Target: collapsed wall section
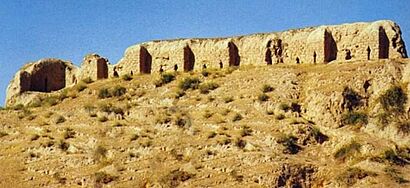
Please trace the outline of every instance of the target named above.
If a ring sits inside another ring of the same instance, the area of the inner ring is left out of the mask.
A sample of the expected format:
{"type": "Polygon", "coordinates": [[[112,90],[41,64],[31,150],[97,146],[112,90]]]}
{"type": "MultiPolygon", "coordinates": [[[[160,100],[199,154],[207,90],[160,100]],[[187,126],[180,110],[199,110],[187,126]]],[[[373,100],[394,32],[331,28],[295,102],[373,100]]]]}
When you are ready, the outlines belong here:
{"type": "Polygon", "coordinates": [[[86,79],[88,78],[94,81],[108,78],[108,59],[100,56],[101,55],[95,54],[89,54],[85,56],[81,65],[81,72],[79,76],[82,81],[82,79],[86,79]]]}

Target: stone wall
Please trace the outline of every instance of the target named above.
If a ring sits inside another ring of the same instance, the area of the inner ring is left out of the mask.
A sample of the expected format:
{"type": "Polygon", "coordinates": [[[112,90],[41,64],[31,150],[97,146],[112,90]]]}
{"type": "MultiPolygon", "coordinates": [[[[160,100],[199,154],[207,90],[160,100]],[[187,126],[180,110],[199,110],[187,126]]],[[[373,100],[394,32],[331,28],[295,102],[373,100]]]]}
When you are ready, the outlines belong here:
{"type": "Polygon", "coordinates": [[[84,79],[89,78],[94,81],[108,78],[108,71],[109,73],[108,66],[108,59],[103,57],[101,57],[97,54],[89,54],[84,57],[81,67],[81,73],[79,73],[79,75],[80,79],[84,79]]]}
{"type": "Polygon", "coordinates": [[[74,84],[73,80],[77,79],[76,78],[77,68],[72,64],[70,62],[57,59],[41,59],[39,61],[25,65],[22,69],[17,72],[12,80],[8,86],[7,90],[6,101],[6,105],[8,106],[17,102],[12,98],[15,96],[28,91],[37,92],[47,92],[56,91],[64,88],[69,85],[74,84]]]}
{"type": "Polygon", "coordinates": [[[402,58],[407,57],[399,26],[395,22],[385,20],[368,23],[358,23],[328,26],[313,27],[274,33],[266,33],[243,36],[224,38],[200,39],[183,39],[156,41],[147,42],[129,47],[126,51],[123,57],[115,67],[119,74],[129,74],[131,71],[136,72],[141,72],[141,67],[144,67],[144,73],[158,72],[161,68],[165,71],[172,70],[177,67],[183,70],[200,70],[203,66],[219,68],[221,62],[224,67],[250,64],[261,65],[280,63],[290,64],[301,63],[325,63],[350,60],[359,60],[391,58],[402,58]],[[187,63],[187,46],[192,52],[189,58],[194,58],[188,62],[194,62],[194,64],[187,63]],[[151,62],[146,60],[151,58],[151,62]]]}

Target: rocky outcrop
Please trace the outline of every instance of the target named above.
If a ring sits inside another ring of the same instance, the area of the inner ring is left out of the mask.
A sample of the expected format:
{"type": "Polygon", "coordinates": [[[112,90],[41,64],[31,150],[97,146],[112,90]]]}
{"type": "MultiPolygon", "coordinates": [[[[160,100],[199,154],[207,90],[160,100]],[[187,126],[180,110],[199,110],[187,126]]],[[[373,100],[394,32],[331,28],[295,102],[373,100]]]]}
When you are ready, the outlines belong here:
{"type": "Polygon", "coordinates": [[[367,60],[401,58],[407,57],[404,41],[401,36],[400,28],[395,22],[385,20],[368,23],[358,23],[328,26],[313,27],[274,33],[267,33],[225,38],[193,39],[183,39],[156,41],[147,42],[129,47],[125,52],[124,56],[116,66],[119,74],[129,74],[130,71],[143,73],[154,72],[158,72],[161,66],[163,70],[172,70],[176,67],[184,67],[183,70],[189,70],[193,67],[198,70],[205,66],[217,68],[226,66],[236,66],[244,64],[264,65],[274,63],[284,63],[288,64],[303,63],[326,63],[338,61],[367,60]],[[187,45],[192,53],[190,58],[195,57],[189,61],[195,64],[186,63],[187,45]]]}
{"type": "Polygon", "coordinates": [[[70,62],[58,59],[40,59],[42,60],[25,65],[22,69],[17,72],[7,88],[6,101],[7,106],[16,102],[14,97],[24,92],[50,92],[54,91],[59,90],[75,83],[77,78],[76,79],[76,74],[77,68],[70,62]]]}

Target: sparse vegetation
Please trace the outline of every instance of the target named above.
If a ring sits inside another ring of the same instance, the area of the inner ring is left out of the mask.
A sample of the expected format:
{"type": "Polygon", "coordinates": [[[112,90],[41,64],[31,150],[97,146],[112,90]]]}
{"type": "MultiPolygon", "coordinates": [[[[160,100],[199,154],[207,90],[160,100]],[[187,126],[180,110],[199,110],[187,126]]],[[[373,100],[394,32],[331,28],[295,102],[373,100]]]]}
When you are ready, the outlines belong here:
{"type": "Polygon", "coordinates": [[[355,125],[357,124],[364,125],[368,123],[368,119],[367,114],[366,114],[362,112],[348,112],[342,116],[342,120],[341,120],[343,125],[355,125]]]}
{"type": "Polygon", "coordinates": [[[269,100],[269,96],[264,93],[262,93],[258,95],[258,99],[260,102],[264,102],[268,100],[269,100]]]}
{"type": "Polygon", "coordinates": [[[8,135],[8,133],[1,131],[0,132],[0,138],[4,137],[8,135]]]}
{"type": "Polygon", "coordinates": [[[105,158],[106,158],[106,156],[108,152],[108,150],[104,147],[100,145],[98,145],[95,150],[94,153],[94,158],[96,161],[100,161],[105,158]]]}
{"type": "Polygon", "coordinates": [[[182,182],[184,182],[194,177],[194,174],[191,174],[187,172],[179,170],[174,170],[172,171],[161,179],[161,183],[167,187],[177,187],[182,182]]]}
{"type": "Polygon", "coordinates": [[[89,77],[85,78],[80,81],[83,82],[87,84],[93,83],[94,81],[89,77]]]}
{"type": "Polygon", "coordinates": [[[267,84],[264,84],[262,88],[262,92],[265,93],[271,92],[275,89],[273,87],[267,84]]]}
{"type": "Polygon", "coordinates": [[[157,87],[160,87],[171,82],[176,79],[176,74],[174,73],[166,72],[168,73],[163,73],[160,78],[154,81],[154,85],[157,87]]]}
{"type": "Polygon", "coordinates": [[[88,86],[82,82],[81,82],[75,86],[75,89],[78,91],[76,92],[81,92],[85,90],[88,86]]]}
{"type": "Polygon", "coordinates": [[[283,151],[283,153],[288,154],[297,154],[302,148],[298,145],[297,144],[297,138],[295,136],[291,135],[287,135],[280,138],[279,137],[278,143],[283,145],[285,147],[283,151]]]}
{"type": "Polygon", "coordinates": [[[399,133],[401,133],[407,136],[408,134],[409,136],[410,130],[410,121],[406,121],[404,122],[399,122],[396,126],[397,129],[399,133]]]}
{"type": "Polygon", "coordinates": [[[202,82],[198,79],[200,78],[194,77],[186,77],[188,78],[185,78],[181,81],[179,82],[178,87],[181,89],[185,91],[185,90],[192,89],[198,89],[199,85],[202,82]]]}
{"type": "Polygon", "coordinates": [[[134,78],[130,75],[128,74],[126,74],[121,77],[124,81],[130,81],[134,78]]]}
{"type": "MultiPolygon", "coordinates": [[[[97,172],[94,174],[95,178],[95,182],[97,185],[99,184],[107,184],[117,179],[117,176],[113,176],[107,173],[103,172],[97,172]]],[[[99,186],[97,186],[95,186],[97,187],[99,186]]]]}
{"type": "Polygon", "coordinates": [[[213,82],[205,82],[207,83],[203,83],[199,85],[199,87],[200,93],[204,94],[208,94],[209,92],[218,88],[220,86],[217,83],[213,82]]]}
{"type": "Polygon", "coordinates": [[[275,116],[275,119],[280,120],[281,120],[285,119],[285,115],[281,114],[279,114],[275,116]]]}
{"type": "Polygon", "coordinates": [[[127,92],[126,88],[118,85],[111,90],[110,90],[107,88],[102,88],[100,89],[98,94],[98,98],[103,99],[113,97],[119,97],[123,95],[127,92]]]}
{"type": "Polygon", "coordinates": [[[232,122],[236,122],[242,120],[243,118],[241,114],[237,113],[233,116],[232,121],[232,122]]]}
{"type": "Polygon", "coordinates": [[[342,103],[343,108],[347,109],[348,111],[352,111],[357,107],[361,105],[361,101],[362,97],[356,92],[352,89],[348,87],[345,87],[343,93],[342,92],[343,98],[343,105],[342,103]]]}
{"type": "Polygon", "coordinates": [[[406,183],[410,182],[410,181],[405,179],[399,171],[392,167],[386,167],[384,170],[384,172],[396,182],[400,184],[406,183]]]}
{"type": "Polygon", "coordinates": [[[281,103],[279,106],[279,109],[285,111],[286,112],[290,110],[291,109],[289,105],[285,103],[281,103]]]}
{"type": "Polygon", "coordinates": [[[353,186],[357,181],[365,178],[369,176],[376,176],[377,174],[363,170],[359,168],[350,168],[348,169],[342,173],[336,178],[338,182],[348,186],[353,186]]]}
{"type": "Polygon", "coordinates": [[[55,125],[56,124],[64,123],[66,120],[64,116],[58,115],[55,119],[54,123],[55,121],[55,125]]]}
{"type": "Polygon", "coordinates": [[[407,97],[404,91],[403,90],[400,86],[392,86],[392,87],[383,93],[379,98],[379,100],[383,108],[386,112],[389,112],[400,113],[404,111],[404,105],[405,105],[407,101],[407,97]]]}
{"type": "Polygon", "coordinates": [[[361,145],[355,141],[352,141],[352,142],[346,145],[345,145],[337,150],[334,154],[334,156],[336,159],[343,160],[343,161],[349,157],[354,155],[357,152],[359,152],[361,145]]]}
{"type": "Polygon", "coordinates": [[[235,100],[233,98],[232,96],[227,96],[223,98],[223,100],[225,103],[229,103],[235,100]]]}

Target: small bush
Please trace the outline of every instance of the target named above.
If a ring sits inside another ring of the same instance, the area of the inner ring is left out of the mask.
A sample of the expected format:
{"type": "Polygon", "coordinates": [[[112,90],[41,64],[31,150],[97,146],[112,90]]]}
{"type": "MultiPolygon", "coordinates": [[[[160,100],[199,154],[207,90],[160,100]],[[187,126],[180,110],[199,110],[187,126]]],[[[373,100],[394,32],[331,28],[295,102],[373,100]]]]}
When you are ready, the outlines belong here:
{"type": "Polygon", "coordinates": [[[80,82],[80,83],[75,86],[75,89],[79,92],[80,92],[86,89],[87,87],[87,85],[80,82]]]}
{"type": "Polygon", "coordinates": [[[89,84],[95,82],[89,77],[82,79],[81,81],[87,84],[89,84]]]}
{"type": "Polygon", "coordinates": [[[59,124],[64,122],[67,120],[62,116],[60,115],[56,117],[55,122],[57,124],[59,124]]]}
{"type": "Polygon", "coordinates": [[[154,83],[156,87],[158,87],[162,86],[171,82],[176,79],[176,74],[174,73],[165,73],[161,74],[161,75],[160,79],[156,80],[154,83]]]}
{"type": "Polygon", "coordinates": [[[233,122],[239,121],[243,119],[242,115],[238,113],[236,113],[232,119],[233,122]]]}
{"type": "Polygon", "coordinates": [[[349,168],[344,172],[337,176],[336,180],[350,187],[354,185],[357,181],[358,180],[365,178],[368,176],[376,176],[376,174],[371,172],[366,171],[359,168],[349,168]]]}
{"type": "Polygon", "coordinates": [[[321,144],[326,141],[327,141],[329,137],[321,132],[320,129],[316,128],[318,127],[313,127],[312,132],[313,133],[311,133],[313,137],[316,141],[317,143],[321,144]]]}
{"type": "Polygon", "coordinates": [[[104,147],[100,145],[98,146],[97,147],[94,152],[94,159],[97,161],[99,161],[105,158],[108,152],[108,150],[104,147]]]}
{"type": "Polygon", "coordinates": [[[18,104],[13,106],[10,108],[13,110],[20,110],[24,109],[25,106],[22,104],[18,104]]]}
{"type": "Polygon", "coordinates": [[[44,104],[48,106],[54,106],[58,104],[59,100],[58,98],[53,96],[48,96],[50,97],[46,97],[43,101],[43,105],[44,104]]]}
{"type": "Polygon", "coordinates": [[[350,111],[351,111],[355,108],[361,105],[361,101],[362,97],[356,92],[350,88],[349,87],[345,87],[343,93],[342,92],[343,98],[343,102],[342,106],[350,111]]]}
{"type": "Polygon", "coordinates": [[[392,167],[386,167],[384,170],[385,173],[386,171],[386,174],[390,176],[395,182],[401,184],[410,182],[410,181],[405,179],[402,177],[400,172],[392,167]]]}
{"type": "Polygon", "coordinates": [[[0,138],[4,137],[8,135],[8,133],[0,131],[0,138]]]}
{"type": "Polygon", "coordinates": [[[291,109],[289,105],[285,103],[281,103],[279,106],[279,109],[285,111],[286,112],[290,110],[291,109]]]}
{"type": "Polygon", "coordinates": [[[352,155],[354,155],[354,153],[359,151],[361,147],[362,146],[358,143],[354,141],[342,147],[335,152],[334,155],[335,158],[340,160],[344,160],[348,157],[352,155]]]}
{"type": "Polygon", "coordinates": [[[116,97],[118,97],[124,95],[126,92],[126,88],[121,86],[118,86],[118,85],[114,87],[112,91],[112,95],[116,97]]]}
{"type": "MultiPolygon", "coordinates": [[[[113,176],[104,172],[97,172],[94,174],[95,178],[95,183],[98,184],[107,184],[117,179],[118,178],[117,176],[113,176]]],[[[101,187],[99,186],[94,186],[97,187],[101,187]]]]}
{"type": "Polygon", "coordinates": [[[198,79],[200,78],[192,77],[188,77],[184,79],[178,84],[178,87],[183,90],[194,89],[198,89],[199,85],[202,82],[198,79]]]}
{"type": "Polygon", "coordinates": [[[113,97],[112,96],[108,89],[106,88],[101,88],[99,91],[98,98],[102,99],[107,98],[113,97]]]}
{"type": "Polygon", "coordinates": [[[229,103],[235,100],[233,98],[232,96],[227,96],[223,98],[223,99],[225,103],[229,103]]]}
{"type": "Polygon", "coordinates": [[[209,82],[201,84],[199,86],[200,93],[204,94],[208,94],[209,92],[209,91],[217,89],[220,86],[217,83],[213,82],[209,82]]]}
{"type": "Polygon", "coordinates": [[[249,128],[251,127],[245,126],[243,127],[242,128],[240,132],[241,137],[250,136],[251,136],[253,131],[251,131],[253,130],[249,128]]]}
{"type": "Polygon", "coordinates": [[[217,135],[217,133],[213,131],[209,133],[207,137],[208,139],[213,138],[217,135]]]}
{"type": "Polygon", "coordinates": [[[404,106],[407,101],[407,97],[402,88],[398,86],[393,86],[382,94],[379,98],[379,100],[384,110],[388,112],[390,111],[395,112],[403,112],[404,110],[404,106]]]}
{"type": "Polygon", "coordinates": [[[281,114],[279,114],[274,117],[278,120],[282,120],[285,119],[285,115],[281,114]]]}
{"type": "Polygon", "coordinates": [[[204,115],[203,113],[203,117],[207,119],[213,116],[213,112],[212,114],[209,110],[205,110],[204,115]]]}
{"type": "Polygon", "coordinates": [[[75,132],[75,131],[69,128],[67,129],[66,129],[63,135],[63,138],[66,139],[74,138],[76,133],[75,132]]]}
{"type": "Polygon", "coordinates": [[[288,154],[297,154],[302,148],[298,145],[297,144],[297,138],[295,136],[289,135],[290,136],[285,136],[281,137],[278,141],[278,143],[283,145],[286,148],[283,151],[283,153],[288,154]]]}
{"type": "Polygon", "coordinates": [[[396,125],[398,132],[399,132],[405,135],[409,135],[410,131],[410,122],[408,121],[404,122],[401,122],[396,125]]]}
{"type": "Polygon", "coordinates": [[[264,86],[263,84],[262,91],[264,93],[271,92],[275,89],[271,86],[266,84],[264,86]]]}
{"type": "Polygon", "coordinates": [[[98,121],[103,122],[109,121],[107,120],[109,119],[105,116],[100,116],[99,118],[98,116],[98,121]]]}
{"type": "Polygon", "coordinates": [[[396,165],[397,165],[403,166],[409,163],[401,156],[393,150],[391,149],[385,151],[382,157],[382,160],[384,160],[396,165]]]}
{"type": "Polygon", "coordinates": [[[264,93],[262,93],[258,95],[258,99],[260,102],[264,102],[268,100],[269,98],[269,96],[264,93]]]}
{"type": "Polygon", "coordinates": [[[363,125],[368,123],[368,118],[366,114],[362,112],[348,112],[348,113],[343,115],[342,118],[342,124],[347,125],[352,125],[361,124],[363,125]]]}
{"type": "Polygon", "coordinates": [[[130,75],[128,74],[126,74],[122,76],[122,79],[125,81],[130,81],[134,78],[130,75]]]}
{"type": "Polygon", "coordinates": [[[63,151],[67,151],[70,145],[70,144],[64,141],[65,140],[60,140],[58,143],[58,147],[63,151]]]}

